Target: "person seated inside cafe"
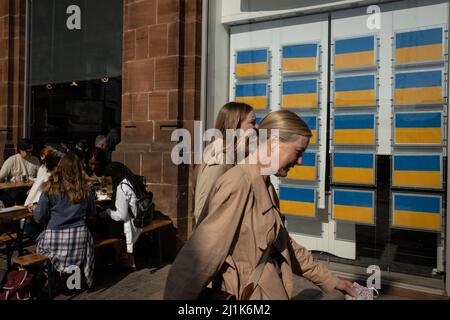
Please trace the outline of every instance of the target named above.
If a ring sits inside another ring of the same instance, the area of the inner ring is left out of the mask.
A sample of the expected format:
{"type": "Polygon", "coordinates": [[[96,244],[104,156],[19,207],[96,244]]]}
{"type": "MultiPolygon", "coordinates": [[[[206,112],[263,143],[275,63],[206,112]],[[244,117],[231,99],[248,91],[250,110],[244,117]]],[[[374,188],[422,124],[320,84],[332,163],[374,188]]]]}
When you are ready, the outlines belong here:
{"type": "MultiPolygon", "coordinates": [[[[47,146],[42,149],[40,156],[40,159],[42,164],[39,170],[36,180],[28,193],[27,199],[25,201],[24,206],[27,206],[31,212],[35,209],[42,193],[42,188],[43,184],[47,181],[51,174],[57,166],[61,158],[61,154],[51,147],[47,146]]],[[[34,222],[35,221],[31,218],[27,220],[24,229],[25,233],[34,241],[35,241],[44,228],[40,225],[34,222]]]]}
{"type": "Polygon", "coordinates": [[[96,177],[103,177],[104,173],[104,171],[108,163],[105,151],[102,149],[98,147],[94,147],[89,153],[89,154],[87,158],[87,164],[86,168],[87,174],[91,177],[95,178],[96,177]]]}
{"type": "Polygon", "coordinates": [[[33,212],[33,217],[36,222],[46,226],[45,230],[38,236],[36,252],[49,257],[53,266],[60,274],[67,273],[73,274],[73,266],[78,266],[83,274],[86,283],[90,288],[93,280],[94,258],[93,238],[86,225],[86,218],[90,215],[96,216],[95,201],[83,178],[82,163],[75,154],[66,154],[60,161],[55,169],[42,187],[42,193],[37,206],[33,212]]]}
{"type": "Polygon", "coordinates": [[[26,180],[35,179],[40,165],[39,161],[33,154],[33,146],[32,142],[28,139],[21,139],[18,144],[18,153],[6,159],[2,166],[0,170],[0,182],[10,181],[11,182],[20,182],[26,180]]]}

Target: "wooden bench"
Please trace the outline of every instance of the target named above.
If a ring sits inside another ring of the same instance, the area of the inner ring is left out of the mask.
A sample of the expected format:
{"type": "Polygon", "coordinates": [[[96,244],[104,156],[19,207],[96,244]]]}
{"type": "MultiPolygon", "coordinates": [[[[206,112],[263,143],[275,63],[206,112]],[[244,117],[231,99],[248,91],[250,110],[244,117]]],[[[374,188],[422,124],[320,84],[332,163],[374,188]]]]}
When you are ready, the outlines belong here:
{"type": "Polygon", "coordinates": [[[158,231],[157,235],[158,247],[159,263],[161,266],[162,262],[162,253],[161,242],[160,229],[166,226],[171,225],[172,225],[172,220],[154,219],[150,224],[146,226],[142,229],[141,234],[148,234],[156,230],[158,231]]]}
{"type": "Polygon", "coordinates": [[[13,263],[20,266],[24,268],[40,265],[44,265],[45,269],[47,270],[48,280],[48,295],[50,300],[52,300],[56,293],[55,280],[55,276],[53,271],[53,267],[49,257],[35,253],[31,253],[26,255],[18,256],[12,258],[13,263]]]}
{"type": "Polygon", "coordinates": [[[122,241],[122,239],[114,238],[110,238],[106,239],[101,239],[94,241],[94,248],[98,248],[111,244],[116,243],[122,241]]]}

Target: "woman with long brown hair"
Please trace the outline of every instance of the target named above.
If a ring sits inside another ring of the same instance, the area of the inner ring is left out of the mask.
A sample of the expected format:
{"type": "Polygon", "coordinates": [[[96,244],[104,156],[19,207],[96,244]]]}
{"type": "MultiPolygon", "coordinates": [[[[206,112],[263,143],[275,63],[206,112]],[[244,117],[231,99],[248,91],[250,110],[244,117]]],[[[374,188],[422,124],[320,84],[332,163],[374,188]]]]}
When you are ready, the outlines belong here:
{"type": "Polygon", "coordinates": [[[173,263],[167,279],[164,297],[168,299],[197,299],[208,284],[212,282],[212,291],[222,291],[234,296],[238,299],[267,300],[292,299],[296,296],[294,276],[303,276],[318,285],[327,293],[336,289],[354,296],[351,282],[339,278],[330,272],[326,266],[314,260],[310,252],[292,239],[284,225],[276,192],[270,181],[270,175],[286,177],[290,168],[296,165],[301,165],[303,154],[308,146],[311,132],[305,122],[293,112],[283,110],[270,113],[264,118],[259,126],[259,144],[256,150],[243,161],[229,170],[218,179],[213,188],[207,206],[208,214],[181,250],[173,263]]]}
{"type": "Polygon", "coordinates": [[[86,284],[90,287],[92,283],[94,266],[94,254],[92,237],[86,226],[85,219],[87,215],[96,213],[95,208],[95,201],[84,180],[82,167],[80,159],[75,154],[67,154],[60,161],[54,172],[50,176],[47,182],[43,183],[42,193],[37,206],[33,213],[33,217],[36,222],[46,225],[46,229],[39,235],[37,242],[37,253],[49,257],[55,269],[61,273],[68,272],[73,272],[73,266],[77,266],[84,270],[86,284]]]}
{"type": "Polygon", "coordinates": [[[216,139],[209,144],[205,151],[204,161],[199,169],[195,191],[195,203],[194,216],[197,223],[201,213],[205,202],[213,185],[218,178],[237,163],[239,150],[246,147],[246,133],[251,134],[250,130],[255,128],[256,115],[252,107],[248,104],[235,102],[228,102],[220,109],[216,119],[215,128],[222,134],[222,139],[216,139]],[[242,130],[239,139],[233,136],[233,141],[227,141],[227,130],[242,130]],[[231,148],[234,150],[227,150],[231,148]]]}

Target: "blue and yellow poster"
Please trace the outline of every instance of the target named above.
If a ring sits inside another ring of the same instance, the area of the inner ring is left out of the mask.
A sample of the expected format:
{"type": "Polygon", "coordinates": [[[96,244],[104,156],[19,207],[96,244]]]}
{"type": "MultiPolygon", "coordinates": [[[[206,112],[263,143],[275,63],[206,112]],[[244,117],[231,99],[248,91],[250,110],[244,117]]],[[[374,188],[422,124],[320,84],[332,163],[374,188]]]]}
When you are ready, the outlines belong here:
{"type": "Polygon", "coordinates": [[[374,191],[367,191],[343,189],[334,189],[332,192],[332,219],[340,221],[351,222],[365,224],[374,224],[374,214],[375,210],[374,205],[374,191]]]}
{"type": "Polygon", "coordinates": [[[336,107],[353,106],[372,106],[376,105],[376,98],[375,75],[369,75],[347,76],[336,77],[335,82],[335,90],[334,103],[336,107]]]}
{"type": "Polygon", "coordinates": [[[279,192],[280,198],[280,211],[284,214],[295,215],[313,218],[316,217],[316,190],[313,188],[298,187],[282,185],[279,192]]]}
{"type": "Polygon", "coordinates": [[[334,116],[334,145],[373,145],[375,142],[375,114],[346,114],[344,115],[338,114],[334,116]]]}
{"type": "Polygon", "coordinates": [[[417,145],[442,145],[443,127],[442,114],[441,110],[436,112],[396,112],[394,118],[394,144],[417,145]]]}
{"type": "Polygon", "coordinates": [[[440,154],[411,154],[400,155],[393,155],[392,185],[400,187],[416,187],[423,188],[442,189],[442,158],[440,154]]]}
{"type": "Polygon", "coordinates": [[[297,80],[283,81],[282,86],[282,108],[317,108],[318,104],[318,79],[308,79],[306,80],[297,80]]]}
{"type": "Polygon", "coordinates": [[[334,60],[335,69],[340,69],[357,68],[375,66],[375,36],[365,36],[363,37],[359,37],[348,39],[336,40],[335,43],[335,62],[334,60]]]}
{"type": "Polygon", "coordinates": [[[442,197],[438,195],[410,194],[406,193],[393,193],[392,196],[392,214],[391,225],[395,228],[403,228],[416,230],[440,232],[442,227],[442,197]]]}
{"type": "Polygon", "coordinates": [[[395,39],[396,48],[395,59],[396,64],[401,64],[418,63],[443,60],[443,29],[440,27],[428,29],[405,32],[397,33],[396,32],[395,39]]]}
{"type": "Polygon", "coordinates": [[[297,165],[290,169],[288,174],[287,179],[297,180],[312,181],[316,181],[317,177],[317,152],[304,152],[301,165],[297,165]]]}
{"type": "Polygon", "coordinates": [[[340,152],[339,152],[334,152],[332,156],[332,183],[349,183],[354,184],[375,185],[375,155],[371,153],[340,152]]]}
{"type": "Polygon", "coordinates": [[[269,68],[269,55],[267,49],[261,49],[257,50],[253,50],[241,51],[237,52],[236,63],[236,69],[235,74],[237,78],[244,77],[259,77],[268,76],[269,68]]]}
{"type": "Polygon", "coordinates": [[[282,47],[282,71],[285,73],[294,72],[314,72],[318,70],[318,45],[313,43],[309,44],[290,45],[282,47]]]}
{"type": "Polygon", "coordinates": [[[266,83],[250,83],[246,84],[237,84],[236,87],[235,102],[243,102],[248,104],[255,109],[260,110],[265,110],[268,105],[268,89],[266,83]]]}
{"type": "Polygon", "coordinates": [[[410,105],[430,103],[443,103],[443,75],[442,70],[429,70],[431,71],[426,71],[404,72],[395,74],[394,104],[401,105],[410,105]]]}

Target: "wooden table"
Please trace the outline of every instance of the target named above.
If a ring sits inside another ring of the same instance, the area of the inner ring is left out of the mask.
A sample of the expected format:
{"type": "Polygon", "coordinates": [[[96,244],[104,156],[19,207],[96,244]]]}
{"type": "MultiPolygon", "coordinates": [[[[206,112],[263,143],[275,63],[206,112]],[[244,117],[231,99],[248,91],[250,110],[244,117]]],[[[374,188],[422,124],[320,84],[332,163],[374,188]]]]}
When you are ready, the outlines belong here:
{"type": "Polygon", "coordinates": [[[30,188],[33,184],[33,182],[3,182],[5,183],[0,183],[0,191],[5,190],[13,189],[18,188],[30,188]]]}

